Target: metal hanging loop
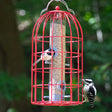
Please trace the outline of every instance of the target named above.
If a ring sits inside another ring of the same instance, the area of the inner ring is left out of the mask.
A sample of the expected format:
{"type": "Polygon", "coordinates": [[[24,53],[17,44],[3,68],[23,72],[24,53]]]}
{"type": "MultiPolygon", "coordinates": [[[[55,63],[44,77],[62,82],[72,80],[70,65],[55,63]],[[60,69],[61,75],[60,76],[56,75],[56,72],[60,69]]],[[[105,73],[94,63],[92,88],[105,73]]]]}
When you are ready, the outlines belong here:
{"type": "Polygon", "coordinates": [[[67,3],[63,0],[52,0],[50,1],[49,1],[46,8],[41,11],[40,15],[42,15],[46,10],[47,12],[49,5],[52,3],[50,2],[57,1],[55,2],[60,2],[65,5],[65,6],[69,12],[73,13],[74,16],[75,14],[75,12],[71,9],[68,7],[67,3]]]}

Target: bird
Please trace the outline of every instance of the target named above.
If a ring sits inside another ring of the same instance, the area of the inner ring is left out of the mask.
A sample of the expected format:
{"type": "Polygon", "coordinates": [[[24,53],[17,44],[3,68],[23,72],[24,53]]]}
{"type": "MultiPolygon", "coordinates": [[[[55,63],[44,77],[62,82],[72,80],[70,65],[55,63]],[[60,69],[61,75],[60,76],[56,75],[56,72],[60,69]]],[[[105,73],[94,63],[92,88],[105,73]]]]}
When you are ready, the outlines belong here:
{"type": "Polygon", "coordinates": [[[85,100],[84,99],[83,103],[86,102],[90,102],[91,108],[95,107],[94,106],[95,97],[97,93],[96,87],[95,87],[93,82],[92,79],[82,79],[82,81],[83,81],[85,85],[84,85],[83,89],[85,100]]]}
{"type": "Polygon", "coordinates": [[[48,61],[52,59],[52,50],[53,52],[53,57],[55,55],[55,51],[53,49],[49,48],[50,49],[45,50],[41,55],[39,59],[34,63],[33,62],[33,66],[42,60],[44,60],[47,65],[48,63],[48,61]]]}

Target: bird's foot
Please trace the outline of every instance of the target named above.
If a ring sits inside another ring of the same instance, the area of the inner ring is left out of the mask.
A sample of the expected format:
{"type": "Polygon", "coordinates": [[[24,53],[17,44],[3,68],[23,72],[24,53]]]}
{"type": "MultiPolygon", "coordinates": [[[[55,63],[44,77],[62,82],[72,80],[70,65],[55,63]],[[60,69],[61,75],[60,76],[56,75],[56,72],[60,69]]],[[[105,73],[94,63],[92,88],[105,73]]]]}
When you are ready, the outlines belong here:
{"type": "Polygon", "coordinates": [[[85,100],[82,102],[85,103],[87,101],[85,100]]]}
{"type": "Polygon", "coordinates": [[[86,98],[83,102],[84,103],[89,101],[87,100],[86,98]]]}

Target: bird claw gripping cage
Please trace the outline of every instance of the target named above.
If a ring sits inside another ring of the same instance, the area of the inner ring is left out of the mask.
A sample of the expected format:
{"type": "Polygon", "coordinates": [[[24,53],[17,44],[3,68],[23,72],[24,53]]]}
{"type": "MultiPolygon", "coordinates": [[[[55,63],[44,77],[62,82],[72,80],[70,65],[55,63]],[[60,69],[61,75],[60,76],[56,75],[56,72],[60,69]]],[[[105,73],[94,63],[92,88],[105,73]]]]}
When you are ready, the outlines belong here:
{"type": "Polygon", "coordinates": [[[31,103],[36,105],[57,106],[63,106],[78,105],[83,103],[83,82],[81,81],[83,78],[83,32],[80,24],[75,15],[74,11],[71,9],[69,9],[65,1],[63,0],[51,0],[48,4],[46,8],[47,9],[42,10],[40,17],[39,17],[34,26],[32,34],[32,51],[31,72],[31,103]],[[43,12],[47,11],[49,5],[52,1],[59,2],[63,3],[66,7],[68,11],[62,11],[59,6],[56,6],[55,10],[49,11],[45,13],[43,12]],[[39,60],[38,64],[37,60],[39,60]]]}

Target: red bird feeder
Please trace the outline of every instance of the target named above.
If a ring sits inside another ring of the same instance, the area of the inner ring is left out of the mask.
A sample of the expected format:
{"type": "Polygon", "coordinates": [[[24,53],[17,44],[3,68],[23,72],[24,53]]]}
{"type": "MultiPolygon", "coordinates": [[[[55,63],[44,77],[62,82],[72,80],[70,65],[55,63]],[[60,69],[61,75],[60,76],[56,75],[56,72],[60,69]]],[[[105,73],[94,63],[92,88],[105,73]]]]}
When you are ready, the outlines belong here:
{"type": "Polygon", "coordinates": [[[36,105],[57,106],[63,106],[78,105],[83,103],[83,85],[82,81],[83,77],[83,34],[81,26],[75,15],[74,11],[71,9],[69,9],[65,1],[57,0],[54,1],[59,1],[65,5],[68,11],[62,11],[59,6],[56,6],[55,10],[47,12],[44,15],[43,12],[47,11],[49,4],[54,0],[51,0],[48,4],[46,9],[45,9],[41,12],[41,16],[39,18],[36,22],[32,33],[32,51],[31,72],[31,103],[36,105]]]}

